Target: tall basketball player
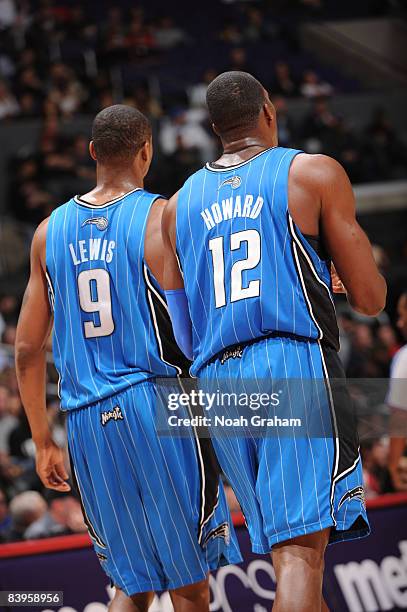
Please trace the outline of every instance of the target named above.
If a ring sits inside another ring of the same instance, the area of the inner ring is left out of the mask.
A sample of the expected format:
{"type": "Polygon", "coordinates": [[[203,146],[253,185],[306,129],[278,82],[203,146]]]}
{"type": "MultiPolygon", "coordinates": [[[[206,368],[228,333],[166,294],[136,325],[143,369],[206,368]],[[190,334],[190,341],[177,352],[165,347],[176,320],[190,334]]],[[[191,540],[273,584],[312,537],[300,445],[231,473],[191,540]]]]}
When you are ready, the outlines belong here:
{"type": "Polygon", "coordinates": [[[116,105],[99,112],[94,121],[90,153],[97,163],[97,186],[85,196],[77,196],[55,210],[39,227],[33,239],[30,280],[26,291],[17,330],[16,359],[19,386],[37,450],[37,471],[45,487],[67,492],[69,488],[61,451],[54,443],[47,423],[45,385],[45,344],[54,321],[53,349],[60,380],[61,406],[67,413],[68,438],[73,478],[79,490],[90,535],[101,565],[117,589],[111,610],[148,610],[154,591],[170,589],[175,611],[209,611],[208,570],[240,559],[219,478],[209,445],[204,446],[192,435],[188,438],[160,438],[156,432],[155,377],[175,377],[186,363],[173,348],[174,343],[165,303],[159,289],[163,274],[163,247],[161,239],[161,216],[165,202],[157,195],[144,191],[143,182],[152,158],[151,128],[146,117],[131,107],[116,105]]]}
{"type": "Polygon", "coordinates": [[[320,418],[328,422],[329,431],[323,436],[215,436],[214,443],[220,464],[235,491],[247,521],[254,552],[271,552],[277,579],[277,592],[273,610],[311,612],[326,608],[322,598],[322,579],[326,544],[367,535],[369,528],[365,510],[357,432],[338,354],[338,332],[331,292],[330,263],[332,259],[346,289],[350,305],[366,315],[375,315],[385,306],[386,286],[374,262],[370,243],[356,221],[354,198],[349,181],[341,166],[332,159],[278,146],[275,110],[266,91],[256,79],[244,72],[225,72],[208,86],[207,102],[214,129],[223,144],[223,156],[192,175],[170,201],[162,217],[166,247],[165,286],[176,338],[185,352],[193,355],[192,373],[203,381],[210,380],[271,381],[275,379],[322,380],[321,405],[310,400],[306,407],[308,419],[320,418]],[[329,378],[334,376],[340,384],[331,389],[329,378]]]}

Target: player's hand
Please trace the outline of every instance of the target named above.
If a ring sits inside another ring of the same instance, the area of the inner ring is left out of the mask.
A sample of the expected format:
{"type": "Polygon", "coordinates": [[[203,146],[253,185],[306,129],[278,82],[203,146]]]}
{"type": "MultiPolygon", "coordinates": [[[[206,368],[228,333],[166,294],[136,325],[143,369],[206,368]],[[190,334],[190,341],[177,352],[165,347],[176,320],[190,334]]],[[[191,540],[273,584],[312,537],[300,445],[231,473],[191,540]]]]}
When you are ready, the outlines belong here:
{"type": "Polygon", "coordinates": [[[342,293],[342,294],[346,293],[346,290],[337,272],[333,263],[331,263],[331,271],[332,289],[334,293],[342,293]]]}
{"type": "Polygon", "coordinates": [[[69,476],[66,470],[64,463],[63,451],[52,441],[45,446],[41,447],[37,447],[36,458],[36,471],[44,486],[50,489],[62,492],[69,492],[71,489],[70,485],[66,482],[69,476]]]}

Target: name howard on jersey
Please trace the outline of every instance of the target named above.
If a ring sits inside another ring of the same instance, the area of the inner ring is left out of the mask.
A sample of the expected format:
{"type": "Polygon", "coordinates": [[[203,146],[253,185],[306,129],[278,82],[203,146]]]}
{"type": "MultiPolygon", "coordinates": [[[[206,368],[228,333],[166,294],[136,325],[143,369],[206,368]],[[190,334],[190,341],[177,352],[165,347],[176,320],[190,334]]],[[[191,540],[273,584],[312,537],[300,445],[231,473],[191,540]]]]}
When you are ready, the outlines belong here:
{"type": "Polygon", "coordinates": [[[116,244],[113,240],[109,241],[105,239],[97,238],[91,238],[87,240],[79,240],[76,245],[73,243],[68,244],[72,260],[75,266],[85,262],[99,260],[109,263],[112,261],[116,244]]]}
{"type": "Polygon", "coordinates": [[[254,219],[258,217],[262,209],[264,201],[262,197],[258,196],[255,200],[253,195],[248,194],[243,198],[239,195],[233,197],[222,199],[220,203],[216,202],[209,208],[204,209],[200,214],[208,230],[212,229],[216,225],[225,220],[229,220],[236,217],[244,217],[254,219]]]}

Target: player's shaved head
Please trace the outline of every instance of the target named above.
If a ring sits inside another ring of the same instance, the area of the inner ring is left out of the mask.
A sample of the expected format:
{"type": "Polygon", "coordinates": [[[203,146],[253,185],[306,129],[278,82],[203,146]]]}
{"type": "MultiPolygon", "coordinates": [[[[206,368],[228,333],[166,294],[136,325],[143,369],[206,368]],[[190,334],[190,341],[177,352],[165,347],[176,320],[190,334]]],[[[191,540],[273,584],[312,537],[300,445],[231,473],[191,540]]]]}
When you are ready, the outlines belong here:
{"type": "Polygon", "coordinates": [[[247,132],[256,128],[261,110],[266,101],[266,93],[260,82],[248,72],[230,71],[221,74],[214,79],[208,87],[206,99],[210,117],[217,131],[222,138],[232,133],[247,132]]]}
{"type": "Polygon", "coordinates": [[[105,108],[97,114],[94,120],[92,128],[92,139],[97,160],[100,164],[115,163],[127,164],[131,162],[147,140],[151,138],[151,126],[149,120],[139,111],[135,108],[125,105],[118,104],[105,108]]]}

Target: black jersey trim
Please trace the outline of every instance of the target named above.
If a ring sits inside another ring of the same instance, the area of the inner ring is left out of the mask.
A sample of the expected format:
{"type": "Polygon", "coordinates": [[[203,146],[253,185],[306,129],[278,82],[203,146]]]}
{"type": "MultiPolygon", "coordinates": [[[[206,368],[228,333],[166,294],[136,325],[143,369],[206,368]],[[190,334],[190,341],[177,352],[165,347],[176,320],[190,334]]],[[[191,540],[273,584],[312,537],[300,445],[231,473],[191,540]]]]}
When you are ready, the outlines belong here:
{"type": "Polygon", "coordinates": [[[46,267],[45,274],[45,275],[48,287],[48,294],[50,305],[53,312],[55,305],[55,293],[51,277],[49,272],[47,268],[46,267]]]}
{"type": "Polygon", "coordinates": [[[332,469],[330,499],[332,517],[335,523],[334,512],[334,497],[336,484],[356,468],[360,460],[360,452],[356,418],[353,408],[353,404],[346,385],[346,379],[342,364],[337,353],[332,347],[324,346],[318,341],[329,402],[333,432],[334,450],[334,459],[332,469]]]}
{"type": "Polygon", "coordinates": [[[321,279],[309,254],[305,248],[297,232],[291,215],[287,212],[287,221],[289,230],[291,237],[291,245],[294,261],[301,284],[303,293],[310,316],[314,323],[318,331],[318,339],[337,350],[339,350],[339,334],[337,324],[335,307],[330,289],[326,283],[321,279]]]}
{"type": "MultiPolygon", "coordinates": [[[[148,267],[144,262],[143,270],[147,293],[147,297],[161,359],[164,363],[175,368],[181,389],[185,391],[181,376],[187,377],[190,363],[179,349],[176,343],[166,302],[154,286],[148,267]]],[[[203,529],[213,515],[219,503],[219,487],[220,469],[213,448],[211,440],[205,437],[199,437],[196,427],[192,427],[196,448],[200,479],[200,515],[198,525],[198,542],[202,545],[203,535],[203,529]]],[[[189,405],[188,410],[191,417],[194,416],[189,405]]]]}
{"type": "Polygon", "coordinates": [[[254,160],[265,153],[278,147],[270,147],[258,153],[250,158],[244,161],[237,164],[225,167],[213,167],[213,162],[206,162],[205,168],[213,172],[226,172],[232,170],[237,169],[254,160]]]}
{"type": "Polygon", "coordinates": [[[89,203],[85,200],[79,195],[74,196],[74,201],[78,204],[86,208],[97,209],[102,209],[114,204],[125,198],[130,195],[138,191],[142,191],[142,188],[138,187],[118,197],[99,205],[89,203]]]}

